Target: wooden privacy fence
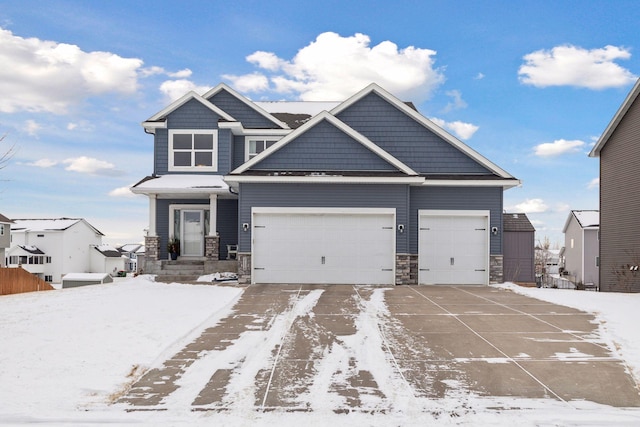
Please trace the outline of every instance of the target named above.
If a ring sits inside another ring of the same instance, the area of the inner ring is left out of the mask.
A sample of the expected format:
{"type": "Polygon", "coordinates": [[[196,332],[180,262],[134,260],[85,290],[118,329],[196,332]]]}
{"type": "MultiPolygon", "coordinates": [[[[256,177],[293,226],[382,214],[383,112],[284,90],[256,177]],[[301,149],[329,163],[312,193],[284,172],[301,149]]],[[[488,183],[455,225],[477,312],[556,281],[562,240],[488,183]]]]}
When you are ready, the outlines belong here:
{"type": "Polygon", "coordinates": [[[55,290],[52,286],[43,280],[32,274],[20,267],[15,268],[0,268],[0,295],[5,295],[46,290],[55,290]]]}

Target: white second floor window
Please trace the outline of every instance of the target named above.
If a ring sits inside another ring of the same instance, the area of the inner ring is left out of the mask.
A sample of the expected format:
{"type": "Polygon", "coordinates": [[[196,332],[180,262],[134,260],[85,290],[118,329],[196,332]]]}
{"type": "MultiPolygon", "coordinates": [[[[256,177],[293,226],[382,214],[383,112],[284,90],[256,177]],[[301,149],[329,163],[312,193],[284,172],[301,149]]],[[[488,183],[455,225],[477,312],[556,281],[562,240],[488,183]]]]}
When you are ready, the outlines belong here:
{"type": "Polygon", "coordinates": [[[246,161],[256,156],[265,150],[273,145],[278,141],[274,139],[258,138],[251,137],[246,139],[246,161]]]}
{"type": "Polygon", "coordinates": [[[217,148],[218,144],[217,137],[217,130],[169,130],[169,163],[168,167],[169,171],[217,171],[217,148]]]}

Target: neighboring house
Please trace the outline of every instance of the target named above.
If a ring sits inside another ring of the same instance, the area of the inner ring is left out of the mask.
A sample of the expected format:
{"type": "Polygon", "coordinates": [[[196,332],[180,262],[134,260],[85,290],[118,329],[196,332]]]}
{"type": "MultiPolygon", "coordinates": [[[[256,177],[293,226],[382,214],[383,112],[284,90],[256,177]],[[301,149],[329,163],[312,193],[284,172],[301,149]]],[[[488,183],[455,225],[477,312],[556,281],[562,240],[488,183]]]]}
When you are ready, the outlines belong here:
{"type": "Polygon", "coordinates": [[[7,265],[7,261],[5,258],[6,249],[10,247],[11,243],[11,227],[12,221],[8,218],[1,214],[0,215],[0,267],[4,267],[7,265]]]}
{"type": "Polygon", "coordinates": [[[528,284],[535,284],[535,230],[525,213],[504,213],[503,218],[504,241],[503,245],[504,259],[504,280],[507,281],[528,284]]]}
{"type": "Polygon", "coordinates": [[[145,249],[144,245],[138,244],[126,244],[118,248],[119,252],[126,257],[125,266],[125,271],[135,273],[139,272],[142,267],[138,262],[139,258],[144,260],[144,255],[145,249]]]}
{"type": "Polygon", "coordinates": [[[620,107],[588,156],[600,158],[600,269],[600,291],[640,292],[640,115],[640,78],[620,107]]]}
{"type": "Polygon", "coordinates": [[[563,266],[570,280],[577,284],[580,283],[585,284],[589,283],[597,287],[599,283],[599,212],[595,210],[572,210],[569,214],[564,226],[563,231],[565,238],[564,247],[562,252],[563,266]]]}
{"type": "Polygon", "coordinates": [[[127,257],[124,255],[117,249],[107,244],[102,244],[100,245],[94,246],[90,252],[90,271],[93,272],[100,273],[104,272],[114,276],[121,271],[125,271],[125,266],[127,257]]]}
{"type": "Polygon", "coordinates": [[[230,249],[236,256],[240,283],[429,284],[485,284],[503,281],[503,191],[521,182],[417,112],[414,108],[374,83],[340,103],[297,102],[252,102],[223,83],[201,96],[191,91],[143,123],[146,132],[154,134],[154,173],[133,186],[132,192],[149,196],[149,228],[145,241],[147,274],[159,270],[167,258],[167,241],[174,237],[180,239],[180,260],[203,259],[211,264],[226,259],[230,249]]]}
{"type": "Polygon", "coordinates": [[[72,272],[105,272],[103,271],[91,271],[91,264],[90,251],[92,247],[101,245],[103,234],[85,220],[76,218],[57,218],[55,219],[15,219],[11,227],[12,237],[12,245],[8,253],[9,265],[13,267],[20,265],[26,270],[49,282],[60,283],[63,275],[72,272]]]}

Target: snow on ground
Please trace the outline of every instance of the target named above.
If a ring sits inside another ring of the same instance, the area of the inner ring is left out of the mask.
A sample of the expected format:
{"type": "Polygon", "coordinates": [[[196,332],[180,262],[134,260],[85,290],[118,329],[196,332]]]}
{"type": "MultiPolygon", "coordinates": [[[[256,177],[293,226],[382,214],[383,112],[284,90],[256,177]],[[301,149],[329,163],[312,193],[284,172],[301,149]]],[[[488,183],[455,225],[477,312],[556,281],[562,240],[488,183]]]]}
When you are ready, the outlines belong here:
{"type": "MultiPolygon", "coordinates": [[[[171,405],[168,411],[124,412],[121,406],[109,404],[146,368],[156,366],[179,350],[182,344],[230,313],[231,308],[242,292],[241,288],[223,286],[166,284],[154,283],[151,278],[143,276],[109,284],[0,297],[0,425],[16,425],[32,423],[47,425],[203,425],[248,426],[258,425],[301,426],[348,425],[352,426],[425,425],[569,426],[640,425],[640,410],[631,408],[614,408],[589,402],[572,402],[572,407],[554,399],[482,398],[450,396],[430,403],[431,411],[425,412],[399,399],[393,411],[371,414],[354,411],[348,414],[331,412],[330,396],[316,392],[317,408],[327,408],[316,413],[275,411],[263,412],[245,408],[253,405],[239,405],[240,410],[223,412],[207,411],[197,412],[171,405]]],[[[613,342],[638,378],[640,370],[640,334],[637,328],[640,318],[640,294],[609,294],[580,291],[528,288],[506,284],[498,286],[536,298],[596,313],[604,339],[613,342]]],[[[340,351],[354,354],[365,362],[376,378],[389,378],[388,365],[376,359],[376,353],[367,354],[367,346],[381,346],[379,331],[369,319],[386,310],[382,290],[377,290],[356,321],[358,332],[340,351]]],[[[182,380],[186,388],[204,381],[196,373],[182,380]]],[[[335,358],[335,366],[322,366],[327,372],[334,372],[344,356],[335,358]]],[[[242,343],[242,337],[236,345],[255,348],[255,343],[242,343]]],[[[243,377],[248,381],[254,377],[258,367],[243,377]]],[[[319,296],[318,292],[308,295],[308,305],[319,296]]],[[[274,328],[276,334],[282,334],[283,325],[274,328]]],[[[307,308],[305,300],[298,310],[307,308]]],[[[324,363],[333,363],[329,357],[324,363]]]]}

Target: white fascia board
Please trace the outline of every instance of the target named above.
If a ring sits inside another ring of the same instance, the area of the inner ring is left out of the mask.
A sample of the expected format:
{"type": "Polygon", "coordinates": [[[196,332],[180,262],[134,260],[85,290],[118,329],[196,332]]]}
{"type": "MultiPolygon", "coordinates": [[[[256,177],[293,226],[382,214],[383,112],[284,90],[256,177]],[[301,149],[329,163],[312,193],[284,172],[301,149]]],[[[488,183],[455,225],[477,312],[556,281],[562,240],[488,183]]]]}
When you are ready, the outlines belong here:
{"type": "Polygon", "coordinates": [[[157,121],[163,118],[190,100],[195,99],[227,121],[235,121],[237,120],[224,111],[193,91],[190,91],[153,116],[143,123],[157,121]]]}
{"type": "Polygon", "coordinates": [[[427,179],[423,182],[422,186],[429,186],[464,187],[502,187],[505,189],[516,187],[521,185],[521,181],[514,178],[506,180],[502,179],[490,180],[484,180],[480,179],[476,180],[431,180],[427,179]]]}
{"type": "Polygon", "coordinates": [[[221,83],[216,86],[210,90],[203,94],[203,98],[207,99],[224,90],[226,91],[243,103],[254,110],[273,123],[285,129],[289,129],[289,126],[285,123],[279,120],[273,116],[268,112],[261,107],[257,105],[250,100],[233,89],[229,86],[223,83],[221,83]]]}
{"type": "Polygon", "coordinates": [[[231,172],[233,174],[238,174],[244,172],[270,155],[271,155],[307,131],[311,129],[324,120],[326,120],[333,125],[377,155],[387,162],[408,175],[418,175],[416,172],[375,144],[363,135],[351,128],[329,112],[324,111],[314,117],[302,126],[283,138],[271,147],[261,153],[231,172]]]}
{"type": "Polygon", "coordinates": [[[219,129],[230,129],[233,135],[240,136],[269,136],[273,135],[278,136],[283,136],[288,134],[292,132],[292,129],[245,129],[241,122],[221,122],[217,125],[219,129]]]}
{"type": "Polygon", "coordinates": [[[166,121],[162,121],[152,122],[146,121],[141,123],[142,127],[147,131],[150,133],[155,134],[156,129],[160,129],[167,128],[167,123],[166,121]]]}
{"type": "Polygon", "coordinates": [[[374,177],[316,176],[271,176],[228,175],[224,177],[224,181],[235,183],[319,183],[334,184],[338,183],[355,184],[422,184],[425,178],[417,176],[397,177],[374,177]]]}
{"type": "Polygon", "coordinates": [[[590,152],[588,157],[599,157],[602,149],[615,130],[622,119],[640,93],[640,77],[636,82],[634,86],[625,99],[599,139],[596,144],[590,152]]]}
{"type": "Polygon", "coordinates": [[[331,110],[331,114],[336,115],[350,106],[354,104],[362,98],[372,92],[376,93],[431,131],[488,169],[504,178],[513,178],[513,176],[486,158],[427,118],[417,111],[411,108],[395,96],[376,84],[372,83],[362,90],[331,110]]]}
{"type": "Polygon", "coordinates": [[[395,216],[396,212],[396,208],[374,208],[328,207],[252,207],[251,212],[254,214],[327,214],[354,215],[363,215],[370,214],[395,216]]]}

